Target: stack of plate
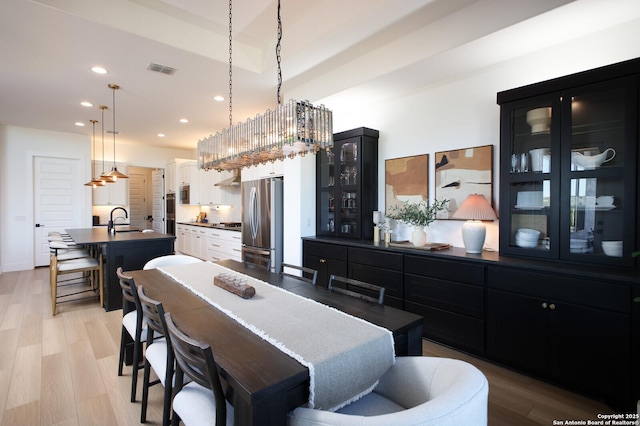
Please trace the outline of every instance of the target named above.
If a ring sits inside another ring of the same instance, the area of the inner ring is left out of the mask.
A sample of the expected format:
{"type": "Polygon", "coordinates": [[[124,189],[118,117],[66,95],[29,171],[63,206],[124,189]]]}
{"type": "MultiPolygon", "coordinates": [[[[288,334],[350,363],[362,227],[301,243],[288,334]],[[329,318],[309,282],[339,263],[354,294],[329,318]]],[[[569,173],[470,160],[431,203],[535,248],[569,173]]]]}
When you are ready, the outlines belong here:
{"type": "Polygon", "coordinates": [[[591,249],[588,244],[588,240],[584,239],[572,239],[574,238],[570,239],[570,252],[573,253],[587,253],[592,251],[592,247],[591,249]]]}
{"type": "Polygon", "coordinates": [[[520,228],[516,233],[515,240],[516,245],[520,247],[527,248],[535,248],[538,244],[538,240],[541,232],[533,229],[524,228],[520,228]]]}

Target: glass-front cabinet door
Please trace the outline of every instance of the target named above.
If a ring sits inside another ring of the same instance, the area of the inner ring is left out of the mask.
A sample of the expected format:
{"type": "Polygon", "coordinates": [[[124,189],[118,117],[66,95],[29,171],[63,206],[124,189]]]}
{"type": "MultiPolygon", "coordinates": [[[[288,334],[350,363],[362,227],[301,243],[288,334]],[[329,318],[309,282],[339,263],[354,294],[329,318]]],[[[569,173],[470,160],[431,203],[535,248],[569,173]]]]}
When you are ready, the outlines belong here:
{"type": "Polygon", "coordinates": [[[566,260],[577,262],[616,265],[633,265],[631,253],[637,249],[635,215],[636,208],[637,110],[637,82],[634,77],[628,77],[575,87],[501,104],[501,189],[500,252],[509,255],[566,260]]]}
{"type": "Polygon", "coordinates": [[[316,235],[360,239],[372,238],[373,229],[372,212],[377,204],[377,146],[378,130],[361,128],[335,134],[333,148],[329,151],[322,151],[317,154],[317,200],[316,235]]]}

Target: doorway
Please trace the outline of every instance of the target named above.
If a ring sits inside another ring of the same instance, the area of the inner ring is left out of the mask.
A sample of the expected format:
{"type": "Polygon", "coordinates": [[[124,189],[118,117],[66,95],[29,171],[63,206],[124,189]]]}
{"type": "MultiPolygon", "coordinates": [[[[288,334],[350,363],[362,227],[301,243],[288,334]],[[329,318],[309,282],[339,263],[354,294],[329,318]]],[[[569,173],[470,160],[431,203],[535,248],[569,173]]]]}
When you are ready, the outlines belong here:
{"type": "Polygon", "coordinates": [[[48,235],[50,231],[62,231],[66,229],[79,227],[83,222],[82,218],[84,198],[81,184],[80,159],[33,156],[34,182],[34,222],[35,226],[34,239],[34,267],[49,265],[50,257],[48,235]]]}
{"type": "Polygon", "coordinates": [[[163,198],[164,188],[164,173],[162,169],[129,166],[128,168],[129,182],[129,204],[130,222],[131,226],[141,229],[152,229],[157,232],[164,232],[164,202],[163,198]]]}

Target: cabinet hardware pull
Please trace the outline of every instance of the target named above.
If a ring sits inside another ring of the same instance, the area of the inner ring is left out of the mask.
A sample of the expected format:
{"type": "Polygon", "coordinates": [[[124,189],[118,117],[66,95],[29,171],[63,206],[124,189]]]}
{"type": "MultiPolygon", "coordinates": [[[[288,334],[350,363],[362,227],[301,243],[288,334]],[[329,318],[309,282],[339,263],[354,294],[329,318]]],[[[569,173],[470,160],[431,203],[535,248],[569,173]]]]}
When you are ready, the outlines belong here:
{"type": "Polygon", "coordinates": [[[555,310],[556,307],[555,304],[554,305],[553,303],[549,305],[549,307],[551,310],[555,310]]]}
{"type": "Polygon", "coordinates": [[[320,263],[326,263],[326,260],[324,259],[320,259],[320,263]]]}
{"type": "Polygon", "coordinates": [[[544,310],[545,309],[548,307],[548,304],[545,302],[543,302],[541,306],[544,310]]]}

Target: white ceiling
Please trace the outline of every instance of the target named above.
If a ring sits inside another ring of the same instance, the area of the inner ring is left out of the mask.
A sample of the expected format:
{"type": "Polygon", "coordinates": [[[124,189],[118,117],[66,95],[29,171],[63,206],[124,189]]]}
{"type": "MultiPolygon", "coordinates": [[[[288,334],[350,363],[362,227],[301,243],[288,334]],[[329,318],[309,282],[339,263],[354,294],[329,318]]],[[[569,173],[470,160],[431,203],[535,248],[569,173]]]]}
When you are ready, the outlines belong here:
{"type": "MultiPolygon", "coordinates": [[[[213,101],[215,95],[229,96],[228,1],[197,0],[2,0],[0,7],[0,124],[91,135],[90,119],[101,120],[99,108],[80,107],[81,100],[112,107],[112,91],[106,86],[111,82],[122,86],[116,93],[116,119],[119,143],[194,149],[198,140],[229,125],[229,103],[213,101]],[[146,70],[151,62],[178,69],[172,77],[146,70]],[[108,75],[97,75],[89,70],[96,64],[109,69],[108,75]],[[86,123],[84,129],[73,125],[78,121],[86,123]],[[180,124],[179,118],[188,118],[189,124],[180,124]]],[[[330,109],[335,102],[374,102],[422,89],[442,80],[469,73],[536,50],[640,17],[640,1],[634,0],[324,0],[307,1],[281,0],[283,101],[293,98],[324,102],[330,109]]],[[[276,0],[247,0],[233,3],[233,123],[242,121],[275,106],[277,81],[275,50],[277,31],[276,0]]],[[[111,108],[105,114],[104,130],[112,130],[111,108]]]]}

